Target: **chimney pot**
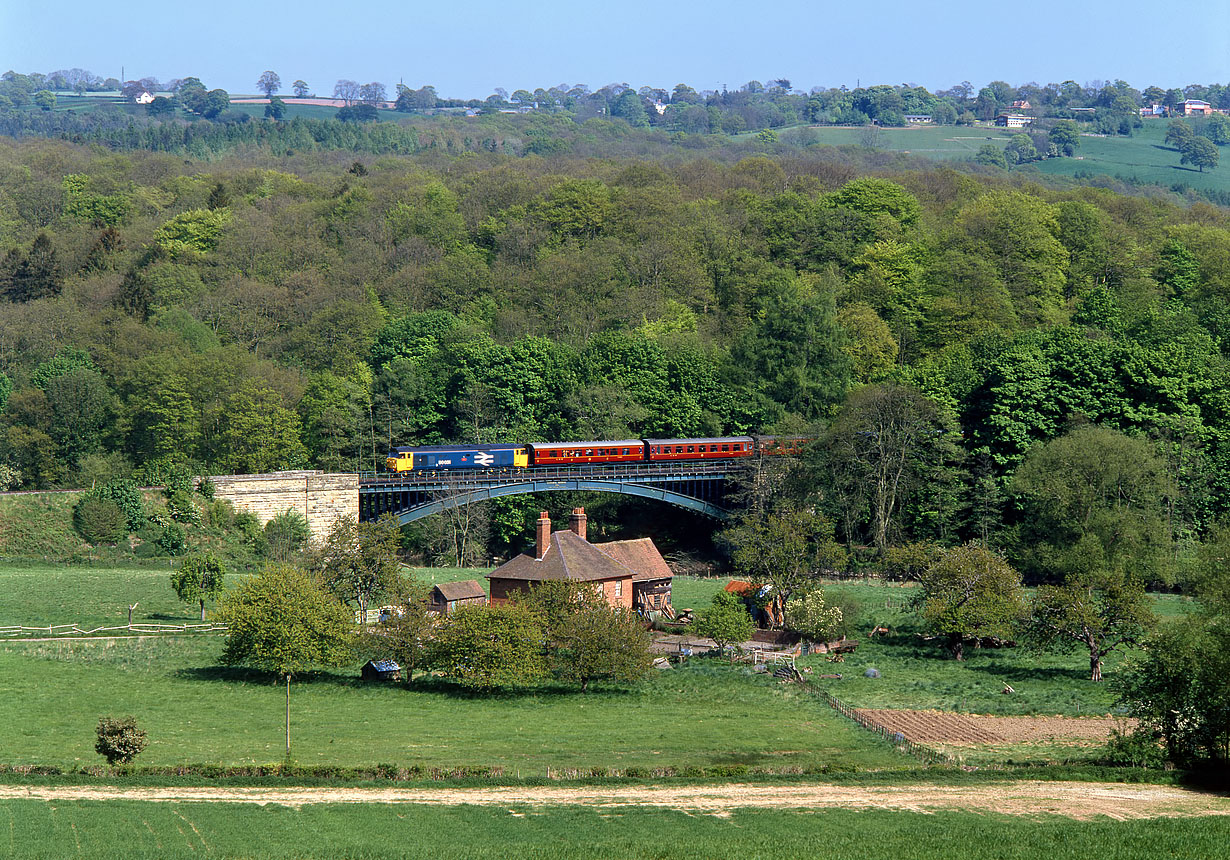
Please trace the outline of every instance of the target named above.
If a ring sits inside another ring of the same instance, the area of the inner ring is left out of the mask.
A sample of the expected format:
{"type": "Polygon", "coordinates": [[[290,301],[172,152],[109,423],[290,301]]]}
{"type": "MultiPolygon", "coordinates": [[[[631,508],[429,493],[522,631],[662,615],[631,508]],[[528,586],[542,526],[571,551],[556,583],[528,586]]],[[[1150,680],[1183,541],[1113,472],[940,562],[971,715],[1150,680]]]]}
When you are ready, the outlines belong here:
{"type": "Polygon", "coordinates": [[[536,558],[540,560],[544,557],[550,546],[551,527],[551,523],[548,512],[542,510],[537,521],[536,548],[536,558]]]}
{"type": "Polygon", "coordinates": [[[570,530],[576,534],[583,540],[587,540],[587,517],[583,507],[573,508],[570,517],[570,530]]]}

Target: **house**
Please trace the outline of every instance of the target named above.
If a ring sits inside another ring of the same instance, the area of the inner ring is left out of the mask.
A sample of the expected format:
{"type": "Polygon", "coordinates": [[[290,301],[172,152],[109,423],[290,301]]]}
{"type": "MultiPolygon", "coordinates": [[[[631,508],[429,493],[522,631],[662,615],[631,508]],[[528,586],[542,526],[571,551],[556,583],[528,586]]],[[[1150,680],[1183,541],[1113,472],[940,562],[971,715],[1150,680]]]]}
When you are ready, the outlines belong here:
{"type": "Polygon", "coordinates": [[[591,544],[587,538],[587,519],[583,507],[572,510],[568,529],[553,532],[548,512],[541,512],[538,519],[534,555],[522,554],[500,566],[489,575],[491,604],[498,605],[508,603],[516,593],[527,591],[536,583],[547,581],[565,581],[581,583],[597,588],[609,605],[649,612],[664,610],[670,603],[670,585],[672,573],[649,538],[600,544],[591,544]]]}
{"type": "Polygon", "coordinates": [[[363,680],[372,681],[401,681],[401,668],[398,663],[390,659],[385,660],[370,660],[361,668],[361,676],[363,680]]]}
{"type": "Polygon", "coordinates": [[[135,97],[135,104],[147,105],[153,102],[155,97],[154,95],[147,91],[144,91],[135,97]]]}
{"type": "Polygon", "coordinates": [[[926,114],[906,114],[904,118],[907,124],[930,124],[933,120],[932,115],[926,114]]]}
{"type": "Polygon", "coordinates": [[[444,615],[449,614],[468,606],[483,606],[487,604],[487,595],[481,584],[475,579],[461,581],[442,583],[433,587],[427,599],[427,611],[444,615]]]}
{"type": "Polygon", "coordinates": [[[1210,103],[1206,101],[1198,99],[1188,99],[1183,102],[1182,109],[1184,116],[1207,116],[1213,113],[1214,111],[1210,103]]]}
{"type": "Polygon", "coordinates": [[[610,542],[593,545],[598,549],[633,571],[633,608],[643,614],[667,611],[671,604],[671,589],[674,575],[650,537],[610,542]]]}
{"type": "Polygon", "coordinates": [[[1011,109],[1014,110],[1027,111],[1032,109],[1031,103],[1026,99],[1022,100],[1014,100],[1011,104],[1011,109]]]}
{"type": "Polygon", "coordinates": [[[1033,117],[1016,114],[1004,113],[999,115],[995,119],[995,125],[1000,127],[1013,128],[1022,128],[1033,123],[1033,117]]]}
{"type": "Polygon", "coordinates": [[[1167,111],[1166,107],[1155,103],[1147,107],[1142,107],[1139,112],[1142,118],[1163,117],[1167,115],[1167,111]]]}

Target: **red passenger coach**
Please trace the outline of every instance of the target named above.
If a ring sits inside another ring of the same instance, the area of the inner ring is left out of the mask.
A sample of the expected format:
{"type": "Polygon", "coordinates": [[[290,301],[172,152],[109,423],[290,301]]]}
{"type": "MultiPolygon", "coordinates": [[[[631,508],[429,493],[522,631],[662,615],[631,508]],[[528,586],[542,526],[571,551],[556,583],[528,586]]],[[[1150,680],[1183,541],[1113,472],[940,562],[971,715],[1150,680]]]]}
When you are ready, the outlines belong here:
{"type": "Polygon", "coordinates": [[[533,466],[554,465],[571,465],[640,462],[645,461],[645,442],[641,440],[542,443],[525,443],[531,454],[531,462],[533,466]]]}
{"type": "Polygon", "coordinates": [[[754,443],[752,437],[716,437],[714,438],[668,439],[646,439],[649,461],[657,461],[727,459],[752,456],[754,443]]]}
{"type": "Polygon", "coordinates": [[[806,445],[815,440],[806,437],[788,436],[758,436],[759,454],[770,456],[778,455],[785,456],[798,456],[806,445]]]}

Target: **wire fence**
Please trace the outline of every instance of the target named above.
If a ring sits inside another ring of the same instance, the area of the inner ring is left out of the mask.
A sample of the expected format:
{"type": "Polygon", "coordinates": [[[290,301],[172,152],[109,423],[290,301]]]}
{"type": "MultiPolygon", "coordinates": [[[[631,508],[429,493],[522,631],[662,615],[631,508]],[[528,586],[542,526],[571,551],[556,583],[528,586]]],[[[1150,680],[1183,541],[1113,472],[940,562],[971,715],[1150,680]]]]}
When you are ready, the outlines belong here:
{"type": "Polygon", "coordinates": [[[932,748],[910,741],[900,732],[878,723],[824,690],[818,689],[807,684],[808,689],[820,696],[836,711],[843,716],[855,722],[864,728],[884,738],[906,753],[930,764],[958,765],[958,761],[953,757],[932,748]]]}
{"type": "Polygon", "coordinates": [[[146,635],[226,632],[227,626],[214,623],[183,624],[181,625],[137,622],[136,623],[113,626],[85,627],[75,624],[36,626],[12,625],[0,627],[0,637],[17,638],[87,636],[107,635],[119,632],[146,635]]]}

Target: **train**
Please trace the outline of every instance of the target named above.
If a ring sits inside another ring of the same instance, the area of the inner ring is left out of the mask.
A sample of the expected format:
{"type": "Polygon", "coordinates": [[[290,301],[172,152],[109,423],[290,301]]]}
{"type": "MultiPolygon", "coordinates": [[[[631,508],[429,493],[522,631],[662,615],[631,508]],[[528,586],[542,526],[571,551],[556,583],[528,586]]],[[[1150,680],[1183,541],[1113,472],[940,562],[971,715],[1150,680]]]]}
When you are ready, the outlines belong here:
{"type": "Polygon", "coordinates": [[[681,461],[726,460],[759,456],[797,456],[812,439],[799,436],[731,436],[725,437],[556,442],[499,443],[466,445],[398,446],[390,451],[385,461],[386,471],[396,473],[449,470],[518,469],[552,466],[595,465],[681,461]]]}

